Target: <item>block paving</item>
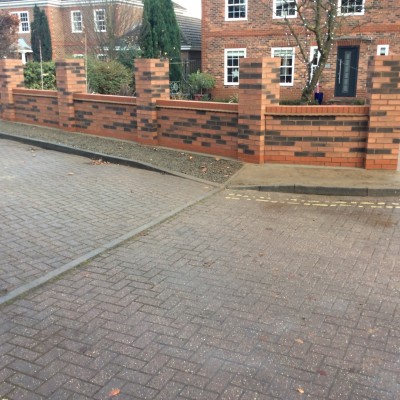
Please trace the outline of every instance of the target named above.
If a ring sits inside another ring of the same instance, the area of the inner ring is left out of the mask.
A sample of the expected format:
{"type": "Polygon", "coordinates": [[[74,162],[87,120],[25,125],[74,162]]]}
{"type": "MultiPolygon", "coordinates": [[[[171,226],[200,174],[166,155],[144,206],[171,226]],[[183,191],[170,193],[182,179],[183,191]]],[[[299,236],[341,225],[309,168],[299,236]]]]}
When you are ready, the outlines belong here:
{"type": "Polygon", "coordinates": [[[0,150],[0,295],[67,263],[115,239],[135,228],[143,225],[187,203],[210,190],[205,185],[161,174],[110,164],[106,164],[88,159],[39,149],[2,139],[0,150]]]}
{"type": "MultiPolygon", "coordinates": [[[[380,199],[360,207],[360,198],[344,207],[307,206],[303,204],[328,204],[342,199],[311,196],[297,197],[298,204],[285,194],[266,194],[267,202],[257,201],[259,194],[226,190],[191,207],[165,222],[143,233],[59,278],[0,308],[0,398],[12,399],[231,399],[394,400],[400,398],[400,210],[394,207],[375,208],[380,199]]],[[[174,180],[172,184],[188,194],[199,187],[190,182],[174,180]]],[[[74,170],[75,176],[64,176],[71,167],[56,176],[62,186],[75,181],[80,169],[74,170]]],[[[113,187],[121,175],[112,174],[114,180],[101,178],[102,185],[113,187]]],[[[157,175],[151,174],[152,189],[159,185],[157,175]]],[[[79,224],[79,206],[70,209],[79,224]]],[[[400,202],[399,198],[384,199],[392,205],[400,202]]],[[[136,181],[137,170],[126,174],[136,181]]],[[[167,182],[160,190],[169,191],[167,182]]],[[[95,179],[90,174],[85,182],[95,179]]],[[[121,197],[115,194],[113,202],[121,197]]]]}

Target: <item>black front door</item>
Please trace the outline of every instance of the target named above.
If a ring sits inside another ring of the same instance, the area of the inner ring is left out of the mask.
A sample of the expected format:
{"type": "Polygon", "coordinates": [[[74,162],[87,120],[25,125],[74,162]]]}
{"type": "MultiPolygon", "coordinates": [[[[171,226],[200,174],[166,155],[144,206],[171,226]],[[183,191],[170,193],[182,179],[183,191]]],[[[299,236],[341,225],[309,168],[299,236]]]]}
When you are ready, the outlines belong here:
{"type": "Polygon", "coordinates": [[[359,54],[359,47],[338,47],[337,63],[336,70],[335,97],[356,97],[357,79],[358,66],[359,54]]]}

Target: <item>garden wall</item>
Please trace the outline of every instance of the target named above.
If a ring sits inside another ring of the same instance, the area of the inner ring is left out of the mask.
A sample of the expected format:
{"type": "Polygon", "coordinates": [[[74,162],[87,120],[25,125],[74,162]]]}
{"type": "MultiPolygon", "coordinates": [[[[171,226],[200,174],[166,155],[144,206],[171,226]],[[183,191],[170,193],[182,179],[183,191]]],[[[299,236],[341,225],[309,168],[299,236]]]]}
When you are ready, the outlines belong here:
{"type": "Polygon", "coordinates": [[[163,146],[199,152],[209,153],[217,155],[235,158],[237,157],[237,140],[238,108],[237,104],[214,103],[208,102],[197,102],[173,100],[161,100],[157,102],[158,113],[159,139],[159,144],[163,146]]]}
{"type": "Polygon", "coordinates": [[[265,137],[265,162],[276,162],[290,164],[301,164],[331,166],[363,167],[365,163],[366,147],[368,132],[368,117],[369,107],[365,106],[279,106],[277,107],[267,107],[265,117],[266,126],[265,137]]]}
{"type": "Polygon", "coordinates": [[[52,127],[59,127],[57,91],[43,90],[14,89],[13,93],[14,97],[15,111],[15,119],[21,122],[52,127]]]}
{"type": "Polygon", "coordinates": [[[78,93],[73,96],[75,116],[75,129],[83,133],[94,134],[100,136],[104,136],[127,140],[137,140],[137,125],[136,98],[121,96],[114,96],[87,94],[78,93]]]}
{"type": "Polygon", "coordinates": [[[74,131],[134,141],[154,146],[159,145],[179,149],[235,158],[246,162],[259,163],[265,162],[316,165],[360,167],[371,169],[388,169],[395,170],[399,168],[400,126],[400,56],[375,56],[370,60],[367,86],[368,102],[366,106],[279,106],[279,60],[271,58],[241,60],[239,94],[239,104],[169,100],[169,62],[162,60],[139,59],[135,61],[136,98],[85,94],[86,84],[83,60],[62,60],[56,62],[57,74],[57,91],[28,90],[23,88],[23,71],[21,61],[0,59],[0,118],[7,120],[61,128],[65,131],[74,131]]]}

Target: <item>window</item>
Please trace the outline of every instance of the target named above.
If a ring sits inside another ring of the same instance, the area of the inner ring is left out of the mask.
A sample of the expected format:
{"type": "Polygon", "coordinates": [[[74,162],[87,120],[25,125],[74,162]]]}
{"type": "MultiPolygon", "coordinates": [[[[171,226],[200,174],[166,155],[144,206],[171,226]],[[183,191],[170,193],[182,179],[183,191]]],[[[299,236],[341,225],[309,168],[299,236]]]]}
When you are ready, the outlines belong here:
{"type": "Polygon", "coordinates": [[[281,57],[280,78],[280,82],[281,86],[292,86],[294,82],[294,48],[272,48],[272,57],[281,57]]]}
{"type": "Polygon", "coordinates": [[[276,18],[293,18],[297,16],[297,11],[296,0],[274,0],[273,6],[274,8],[273,17],[276,18]]]}
{"type": "Polygon", "coordinates": [[[82,16],[81,11],[72,11],[71,14],[71,20],[72,28],[72,32],[77,33],[82,32],[83,28],[82,20],[82,16]]]}
{"type": "Polygon", "coordinates": [[[97,9],[99,10],[94,10],[94,14],[95,30],[97,32],[106,32],[106,23],[105,10],[103,9],[97,9]]]}
{"type": "Polygon", "coordinates": [[[224,85],[239,85],[239,59],[246,57],[246,49],[225,49],[225,70],[224,85]]]}
{"type": "Polygon", "coordinates": [[[377,55],[389,55],[389,45],[378,45],[377,48],[377,55]]]}
{"type": "Polygon", "coordinates": [[[338,11],[339,9],[339,14],[352,14],[350,15],[364,14],[364,0],[339,0],[338,11]]]}
{"type": "Polygon", "coordinates": [[[19,19],[19,33],[29,33],[30,31],[29,16],[28,12],[24,11],[25,12],[16,12],[11,14],[16,15],[17,15],[19,19]]]}
{"type": "Polygon", "coordinates": [[[236,19],[246,19],[247,17],[247,0],[226,0],[226,18],[227,20],[236,19]]]}
{"type": "Polygon", "coordinates": [[[317,46],[311,46],[310,49],[310,69],[311,67],[310,76],[310,80],[311,80],[314,74],[314,72],[318,64],[320,57],[321,54],[320,53],[317,46]]]}
{"type": "Polygon", "coordinates": [[[83,59],[84,58],[84,54],[73,54],[73,58],[78,59],[83,59]]]}

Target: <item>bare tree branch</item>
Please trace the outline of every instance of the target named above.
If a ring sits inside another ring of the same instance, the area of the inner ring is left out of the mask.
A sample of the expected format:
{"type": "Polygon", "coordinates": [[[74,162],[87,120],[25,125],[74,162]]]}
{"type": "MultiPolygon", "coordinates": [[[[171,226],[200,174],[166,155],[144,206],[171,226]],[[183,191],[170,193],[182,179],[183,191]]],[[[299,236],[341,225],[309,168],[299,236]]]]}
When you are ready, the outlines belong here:
{"type": "Polygon", "coordinates": [[[15,52],[16,48],[13,48],[13,45],[16,45],[17,37],[17,30],[19,25],[19,21],[18,16],[9,14],[9,13],[1,10],[0,13],[0,57],[4,57],[9,55],[14,52],[15,52]]]}
{"type": "Polygon", "coordinates": [[[83,7],[83,17],[84,31],[87,37],[88,52],[97,55],[104,55],[108,59],[112,60],[116,59],[120,48],[127,45],[127,41],[123,38],[141,21],[142,9],[138,7],[122,1],[114,0],[104,0],[100,2],[93,0],[82,0],[81,3],[83,7]]]}

